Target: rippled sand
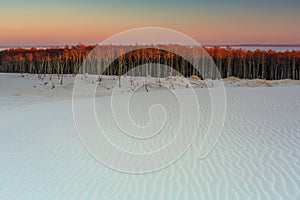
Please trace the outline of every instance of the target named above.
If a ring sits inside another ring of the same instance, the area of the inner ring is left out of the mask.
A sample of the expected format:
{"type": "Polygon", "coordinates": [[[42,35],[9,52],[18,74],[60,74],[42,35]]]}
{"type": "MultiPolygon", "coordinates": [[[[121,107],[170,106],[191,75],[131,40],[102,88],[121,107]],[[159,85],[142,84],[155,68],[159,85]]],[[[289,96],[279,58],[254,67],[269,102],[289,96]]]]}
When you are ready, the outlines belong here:
{"type": "MultiPolygon", "coordinates": [[[[51,100],[37,96],[22,96],[0,95],[0,188],[0,199],[281,199],[300,199],[300,86],[293,85],[281,87],[259,87],[255,88],[241,87],[226,87],[227,99],[227,113],[223,132],[217,144],[211,153],[204,159],[199,159],[197,155],[209,115],[203,115],[197,138],[190,149],[174,164],[157,172],[138,175],[122,173],[106,167],[93,158],[85,149],[79,139],[73,122],[71,100],[51,100]]],[[[210,108],[209,100],[200,87],[195,90],[200,95],[201,114],[208,113],[210,108]]],[[[97,102],[97,110],[101,119],[101,112],[104,108],[107,97],[98,97],[97,102]]],[[[172,102],[167,97],[163,99],[172,105],[172,102]]],[[[114,135],[116,142],[122,140],[114,135]]],[[[159,144],[154,142],[153,147],[159,144]]],[[[144,109],[142,104],[139,109],[144,109]]]]}

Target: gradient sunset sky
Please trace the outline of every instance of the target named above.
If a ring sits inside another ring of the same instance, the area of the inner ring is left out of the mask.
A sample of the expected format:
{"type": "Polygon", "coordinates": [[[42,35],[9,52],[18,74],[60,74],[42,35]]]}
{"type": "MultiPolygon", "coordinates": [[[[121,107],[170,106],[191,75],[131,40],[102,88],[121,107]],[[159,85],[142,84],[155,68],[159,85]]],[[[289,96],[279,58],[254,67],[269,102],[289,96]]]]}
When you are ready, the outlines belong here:
{"type": "Polygon", "coordinates": [[[149,1],[135,0],[87,0],[83,1],[73,0],[53,0],[49,1],[37,0],[0,0],[0,17],[1,21],[0,34],[0,46],[9,45],[53,45],[76,44],[80,42],[86,44],[95,44],[118,32],[140,27],[151,26],[169,28],[182,32],[193,38],[202,44],[245,44],[250,43],[271,44],[300,44],[300,0],[281,1],[277,0],[231,0],[227,1],[217,0],[187,0],[183,1],[175,0],[153,0],[149,1]]]}

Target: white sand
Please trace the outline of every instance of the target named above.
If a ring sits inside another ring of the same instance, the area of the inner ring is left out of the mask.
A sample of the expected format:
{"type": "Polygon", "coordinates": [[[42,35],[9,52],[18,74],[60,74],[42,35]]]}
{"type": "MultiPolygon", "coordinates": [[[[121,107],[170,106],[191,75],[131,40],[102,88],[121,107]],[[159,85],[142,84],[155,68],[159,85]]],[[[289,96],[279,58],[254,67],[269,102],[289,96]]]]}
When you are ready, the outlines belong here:
{"type": "MultiPolygon", "coordinates": [[[[160,199],[296,199],[300,198],[300,87],[297,82],[283,81],[270,87],[255,81],[239,81],[225,80],[227,99],[227,114],[224,128],[218,143],[210,154],[203,161],[197,157],[198,150],[209,119],[210,102],[203,82],[196,80],[194,86],[198,96],[202,115],[198,136],[192,147],[176,162],[171,166],[157,172],[139,175],[135,175],[117,172],[106,167],[93,158],[85,149],[79,140],[73,120],[71,98],[74,77],[69,76],[64,78],[64,83],[61,87],[55,75],[55,89],[51,89],[51,83],[43,84],[50,79],[38,80],[36,75],[26,75],[24,79],[18,74],[0,74],[0,181],[0,199],[160,199]]],[[[96,93],[98,117],[107,121],[106,128],[110,128],[109,118],[105,118],[107,110],[107,99],[112,87],[110,81],[111,77],[105,77],[96,93]]],[[[147,95],[148,99],[159,97],[164,91],[155,91],[150,86],[149,93],[142,90],[137,96],[147,95]]],[[[123,83],[124,93],[131,90],[128,76],[123,83]]],[[[122,145],[123,138],[111,132],[111,137],[117,143],[122,145]]],[[[163,98],[167,105],[176,106],[176,102],[170,100],[166,94],[163,98]]],[[[98,77],[87,77],[86,84],[88,88],[95,81],[98,77]]],[[[180,80],[174,81],[175,90],[184,89],[186,85],[180,85],[180,80]]],[[[153,141],[147,148],[154,148],[159,145],[159,141],[153,141]]],[[[140,151],[139,146],[128,146],[128,150],[140,151]]],[[[147,119],[146,116],[138,116],[141,124],[147,119]]],[[[139,104],[135,113],[142,113],[137,109],[144,109],[143,105],[139,104]]],[[[172,85],[166,80],[161,81],[167,87],[172,85]]],[[[177,126],[170,124],[168,130],[177,126]]],[[[139,84],[143,84],[143,79],[139,79],[139,84]]]]}

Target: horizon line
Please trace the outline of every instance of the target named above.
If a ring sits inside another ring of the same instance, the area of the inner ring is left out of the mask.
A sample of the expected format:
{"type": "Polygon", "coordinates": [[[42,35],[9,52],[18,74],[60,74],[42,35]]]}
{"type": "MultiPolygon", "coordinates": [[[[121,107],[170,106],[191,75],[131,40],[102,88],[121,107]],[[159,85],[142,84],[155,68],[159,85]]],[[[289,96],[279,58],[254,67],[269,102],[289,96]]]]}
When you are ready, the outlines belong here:
{"type": "MultiPolygon", "coordinates": [[[[241,47],[300,47],[300,43],[292,44],[287,43],[285,44],[267,43],[268,44],[260,43],[246,43],[230,44],[226,43],[228,44],[200,44],[200,46],[208,47],[219,46],[241,47]]],[[[0,48],[32,48],[41,47],[45,48],[54,47],[76,46],[80,44],[86,46],[97,45],[99,44],[91,43],[85,43],[77,42],[79,43],[63,44],[39,44],[31,45],[33,44],[15,45],[0,45],[0,48]]]]}

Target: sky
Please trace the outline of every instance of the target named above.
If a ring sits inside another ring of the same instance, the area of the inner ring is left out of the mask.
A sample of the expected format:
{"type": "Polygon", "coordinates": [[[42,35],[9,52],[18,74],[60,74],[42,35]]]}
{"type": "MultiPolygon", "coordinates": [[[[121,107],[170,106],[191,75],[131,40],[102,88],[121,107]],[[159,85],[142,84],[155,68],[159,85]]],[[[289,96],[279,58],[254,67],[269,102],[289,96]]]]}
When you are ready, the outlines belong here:
{"type": "Polygon", "coordinates": [[[173,29],[181,32],[193,38],[201,44],[300,44],[300,0],[251,0],[187,0],[183,1],[175,0],[153,0],[149,1],[137,0],[59,0],[0,0],[0,46],[44,45],[87,44],[96,44],[115,34],[132,28],[149,27],[160,27],[173,29]]]}

